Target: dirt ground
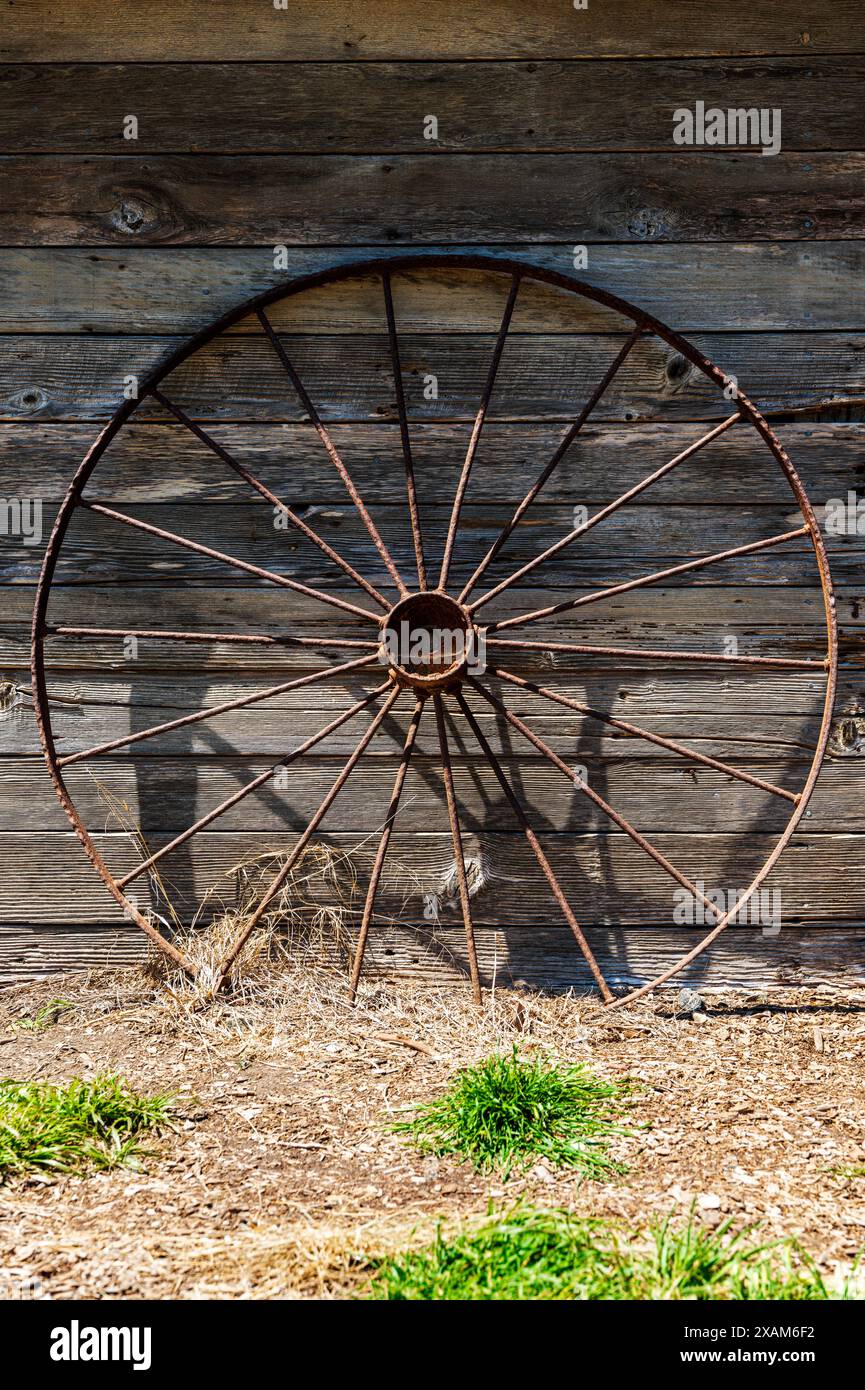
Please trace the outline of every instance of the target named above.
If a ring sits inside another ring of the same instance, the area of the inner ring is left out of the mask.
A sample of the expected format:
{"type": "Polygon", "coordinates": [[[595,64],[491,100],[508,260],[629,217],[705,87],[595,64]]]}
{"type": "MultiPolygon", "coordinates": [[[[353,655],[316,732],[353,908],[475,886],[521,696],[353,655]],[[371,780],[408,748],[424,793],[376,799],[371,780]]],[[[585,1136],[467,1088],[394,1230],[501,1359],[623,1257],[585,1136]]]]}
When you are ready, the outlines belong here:
{"type": "Polygon", "coordinates": [[[761,1236],[797,1236],[830,1276],[847,1270],[865,1243],[865,1178],[849,1171],[865,1171],[865,994],[817,989],[747,994],[706,991],[704,1018],[677,1017],[678,991],[672,990],[608,1016],[590,999],[498,991],[479,1014],[461,991],[369,983],[354,1011],[345,1006],[345,981],[336,974],[295,967],[264,995],[204,1009],[193,999],[179,999],[138,969],[60,977],[0,994],[0,1075],[53,1081],[115,1070],[138,1090],[179,1092],[179,1129],[158,1141],[143,1173],[122,1169],[86,1177],[30,1178],[0,1186],[0,1268],[7,1278],[38,1280],[43,1295],[54,1298],[344,1297],[363,1290],[365,1258],[427,1239],[439,1219],[483,1216],[491,1200],[501,1208],[524,1194],[536,1205],[559,1205],[643,1227],[651,1214],[696,1209],[699,1220],[713,1226],[731,1216],[736,1227],[759,1221],[761,1236]],[[402,1108],[437,1094],[454,1069],[516,1042],[524,1049],[588,1063],[600,1076],[637,1078],[627,1137],[616,1141],[615,1153],[630,1166],[626,1177],[588,1184],[540,1166],[504,1184],[449,1161],[420,1156],[387,1129],[402,1108]],[[25,1026],[42,1006],[58,998],[73,1004],[39,1032],[25,1026]]]}

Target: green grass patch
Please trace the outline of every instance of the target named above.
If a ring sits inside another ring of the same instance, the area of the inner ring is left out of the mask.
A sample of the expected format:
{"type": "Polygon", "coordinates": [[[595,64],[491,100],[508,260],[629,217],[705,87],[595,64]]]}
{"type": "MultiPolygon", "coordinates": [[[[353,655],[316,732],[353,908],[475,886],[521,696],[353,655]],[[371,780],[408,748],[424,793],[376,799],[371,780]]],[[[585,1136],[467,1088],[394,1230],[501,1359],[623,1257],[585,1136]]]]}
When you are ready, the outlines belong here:
{"type": "Polygon", "coordinates": [[[73,1010],[75,1006],[72,1002],[64,999],[52,999],[39,1007],[33,1015],[26,1015],[16,1021],[13,1025],[16,1030],[40,1033],[58,1021],[62,1015],[73,1010]]]}
{"type": "Polygon", "coordinates": [[[577,1218],[566,1211],[519,1207],[478,1227],[447,1235],[440,1230],[432,1245],[379,1261],[366,1296],[378,1300],[819,1300],[854,1297],[849,1284],[838,1291],[827,1286],[817,1266],[791,1241],[766,1246],[752,1243],[749,1230],[730,1236],[728,1223],[708,1232],[695,1223],[693,1211],[686,1222],[675,1224],[672,1218],[653,1223],[646,1231],[626,1236],[607,1222],[577,1218]]]}
{"type": "Polygon", "coordinates": [[[513,1168],[524,1168],[540,1159],[551,1166],[576,1168],[589,1178],[602,1178],[625,1170],[608,1156],[609,1139],[625,1132],[618,1123],[621,1117],[620,1099],[629,1089],[628,1083],[601,1081],[580,1065],[559,1065],[538,1057],[525,1059],[514,1049],[511,1054],[497,1055],[455,1074],[443,1095],[429,1104],[419,1107],[411,1118],[394,1126],[395,1132],[405,1134],[421,1151],[468,1161],[479,1171],[497,1170],[507,1176],[513,1168]]]}
{"type": "Polygon", "coordinates": [[[117,1076],[101,1076],[90,1082],[77,1079],[63,1085],[34,1082],[0,1081],[0,1181],[35,1169],[66,1173],[110,1168],[118,1165],[139,1166],[147,1151],[140,1146],[144,1133],[172,1128],[172,1096],[138,1096],[117,1076]]]}

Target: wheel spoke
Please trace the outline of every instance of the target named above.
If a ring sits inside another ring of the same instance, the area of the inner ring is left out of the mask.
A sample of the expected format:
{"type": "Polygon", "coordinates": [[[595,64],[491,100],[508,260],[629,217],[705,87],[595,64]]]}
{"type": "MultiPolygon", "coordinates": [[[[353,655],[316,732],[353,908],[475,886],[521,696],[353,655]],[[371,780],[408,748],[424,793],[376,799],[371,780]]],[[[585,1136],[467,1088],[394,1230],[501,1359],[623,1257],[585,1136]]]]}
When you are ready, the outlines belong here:
{"type": "Polygon", "coordinates": [[[479,1005],[481,1001],[481,990],[468,886],[466,874],[461,832],[457,808],[442,698],[439,692],[434,692],[433,699],[442,763],[442,771],[452,838],[454,858],[461,908],[465,931],[471,984],[474,1001],[479,1005]]]}
{"type": "Polygon", "coordinates": [[[326,647],[377,649],[380,644],[370,640],[322,637],[318,638],[308,637],[223,633],[150,629],[47,626],[43,634],[76,637],[114,637],[119,638],[134,637],[142,639],[211,643],[237,643],[255,645],[326,647]]]}
{"type": "Polygon", "coordinates": [[[277,585],[289,588],[326,604],[379,623],[380,615],[284,576],[280,575],[181,536],[85,499],[80,499],[80,505],[86,509],[213,559],[257,576],[277,585]]]}
{"type": "Polygon", "coordinates": [[[735,413],[676,456],[651,473],[558,541],[485,593],[469,606],[470,611],[474,612],[516,582],[567,547],[577,539],[669,473],[674,468],[725,432],[743,417],[735,413]]]}
{"type": "Polygon", "coordinates": [[[517,687],[531,692],[607,725],[671,751],[681,757],[701,763],[736,779],[783,798],[795,804],[800,800],[799,794],[793,793],[675,741],[654,733],[642,727],[619,719],[495,666],[491,666],[488,672],[517,687]]]}
{"type": "Polygon", "coordinates": [[[284,515],[291,525],[315,545],[361,588],[386,610],[391,606],[386,598],[325,541],[323,537],[311,527],[296,513],[194,421],[178,406],[156,388],[152,388],[149,394],[171,413],[202,442],[267,501],[284,515]]]}
{"type": "Polygon", "coordinates": [[[253,693],[159,725],[150,727],[81,752],[57,758],[57,767],[64,767],[141,741],[242,707],[256,703],[291,690],[314,684],[332,677],[371,665],[378,660],[374,655],[357,659],[253,693]]]}
{"type": "Polygon", "coordinates": [[[464,587],[458,599],[464,603],[490,564],[507,540],[525,512],[538,495],[582,428],[585,422],[606,391],[644,330],[644,321],[640,319],[574,422],[569,428],[549,461],[522,500],[464,587]]]}
{"type": "Polygon", "coordinates": [[[587,784],[541,739],[521,719],[506,708],[504,704],[472,678],[469,678],[472,685],[496,710],[555,766],[615,824],[656,863],[716,917],[720,916],[719,911],[709,898],[704,894],[618,812],[587,784]]]}
{"type": "MultiPolygon", "coordinates": [[[[375,701],[392,684],[387,680],[369,695],[357,702],[291,752],[221,803],[159,850],[153,853],[117,882],[121,888],[147,871],[165,856],[175,850],[242,800],[272,779],[280,768],[287,766],[375,701]]],[[[386,709],[380,712],[383,718],[386,709]]]]}
{"type": "Polygon", "coordinates": [[[438,587],[443,590],[446,586],[464,497],[492,395],[521,280],[520,272],[515,272],[512,277],[511,285],[486,380],[481,401],[473,426],[467,451],[456,491],[446,539],[438,587]]]}
{"type": "Polygon", "coordinates": [[[219,990],[231,967],[275,895],[287,879],[308,843],[346,783],[351,773],[401,693],[400,687],[394,687],[383,706],[377,713],[350,756],[307,827],[300,837],[288,860],[283,866],[256,907],[251,917],[220,965],[213,989],[215,994],[219,990]]]}
{"type": "Polygon", "coordinates": [[[415,554],[419,588],[423,592],[427,587],[426,572],[421,525],[416,490],[413,461],[403,384],[398,338],[397,334],[390,271],[385,271],[382,278],[394,387],[397,405],[411,529],[415,554]]]}
{"type": "MultiPolygon", "coordinates": [[[[606,1002],[612,1002],[613,996],[569,904],[537,837],[531,827],[522,804],[513,790],[460,689],[456,689],[455,697],[478,743],[486,757],[548,883],[558,905],[606,1002]]],[[[482,687],[477,687],[484,694],[482,687]]]]}
{"type": "Polygon", "coordinates": [[[709,555],[629,581],[590,593],[581,597],[490,624],[486,627],[488,633],[535,621],[621,593],[650,585],[671,577],[743,555],[752,554],[809,535],[810,527],[805,525],[797,529],[745,545],[709,555]]]}
{"type": "Polygon", "coordinates": [[[354,958],[349,993],[349,1002],[354,1005],[358,985],[363,966],[366,943],[377,893],[405,780],[412,754],[423,709],[423,701],[418,699],[408,728],[387,814],[379,842],[367,892],[354,958]]]}
{"type": "Polygon", "coordinates": [[[568,653],[677,662],[695,662],[721,664],[736,664],[795,669],[817,669],[825,671],[828,665],[828,658],[824,660],[718,654],[714,653],[659,649],[639,649],[600,645],[499,639],[492,636],[487,639],[487,645],[515,650],[568,653]]]}
{"type": "Polygon", "coordinates": [[[408,591],[380,534],[351,477],[346,466],[296,370],[288,356],[283,345],[264,312],[260,308],[255,312],[263,329],[275,351],[329,456],[353,502],[382,560],[401,595],[405,596],[408,591]]]}

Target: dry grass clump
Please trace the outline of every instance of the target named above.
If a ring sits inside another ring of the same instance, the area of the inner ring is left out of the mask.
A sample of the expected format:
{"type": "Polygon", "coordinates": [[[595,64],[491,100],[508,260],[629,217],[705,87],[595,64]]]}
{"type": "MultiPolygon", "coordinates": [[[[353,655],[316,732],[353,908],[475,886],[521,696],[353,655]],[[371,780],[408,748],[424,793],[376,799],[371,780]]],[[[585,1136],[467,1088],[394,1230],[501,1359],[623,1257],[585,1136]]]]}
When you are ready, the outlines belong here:
{"type": "Polygon", "coordinates": [[[561,996],[524,996],[505,990],[487,992],[481,1009],[474,1004],[469,985],[420,985],[409,980],[384,981],[362,980],[355,1005],[349,1006],[346,969],[303,954],[262,947],[258,967],[217,997],[205,997],[197,984],[157,963],[161,978],[146,1010],[146,1025],[208,1044],[224,1055],[278,1057],[280,1053],[357,1057],[377,1042],[404,1047],[441,1064],[467,1065],[510,1048],[517,1039],[523,1047],[562,1057],[583,1053],[586,1037],[585,1014],[601,1015],[594,1003],[569,993],[561,996]]]}
{"type": "MultiPolygon", "coordinates": [[[[309,1021],[309,1042],[343,1021],[372,1016],[379,1026],[412,1027],[418,1017],[429,1018],[427,1007],[436,998],[447,1013],[456,1005],[455,1036],[477,1026],[478,1015],[467,994],[448,986],[439,990],[405,991],[410,1008],[393,1010],[394,996],[378,989],[373,980],[362,981],[356,1009],[347,1007],[347,978],[353,956],[354,928],[359,920],[373,856],[362,849],[346,852],[322,843],[309,844],[267,906],[236,959],[220,992],[213,992],[222,963],[288,860],[287,850],[269,850],[241,861],[208,893],[191,925],[172,932],[172,939],[198,971],[194,980],[161,952],[154,950],[145,968],[148,980],[157,986],[156,1002],[168,1024],[181,1024],[214,1041],[258,1035],[276,1039],[289,1027],[295,1038],[298,1014],[309,1021]]],[[[388,910],[377,906],[373,930],[380,931],[399,919],[420,889],[415,877],[401,865],[392,865],[385,886],[388,910]]],[[[426,945],[437,950],[434,924],[426,945]]]]}
{"type": "Polygon", "coordinates": [[[200,1235],[183,1243],[170,1241],[171,1253],[182,1264],[184,1293],[186,1297],[211,1298],[247,1296],[258,1298],[344,1298],[367,1292],[372,1271],[383,1261],[394,1259],[407,1250],[422,1249],[443,1229],[457,1228],[460,1222],[446,1222],[422,1211],[404,1212],[366,1212],[351,1221],[299,1218],[274,1228],[200,1235]]]}
{"type": "MultiPolygon", "coordinates": [[[[374,856],[371,839],[347,851],[314,841],[303,851],[250,934],[219,991],[214,991],[222,963],[288,860],[290,849],[276,846],[237,862],[205,895],[191,923],[183,924],[171,885],[152,869],[148,877],[160,912],[140,908],[179,947],[198,972],[193,980],[160,951],[154,951],[145,969],[146,984],[157,988],[148,1003],[148,1026],[186,1034],[213,1047],[278,1051],[283,1045],[317,1047],[341,1038],[348,1049],[370,1038],[407,1043],[432,1057],[464,1065],[510,1048],[516,1037],[531,1047],[535,1042],[551,1055],[566,1056],[589,1035],[574,1008],[576,992],[550,997],[494,987],[477,1010],[468,987],[401,981],[384,986],[369,975],[362,978],[355,1008],[348,1007],[347,986],[355,939],[374,856]]],[[[418,933],[420,949],[432,957],[452,955],[437,931],[440,910],[456,902],[456,871],[444,871],[432,894],[414,871],[391,860],[384,873],[371,931],[378,933],[403,920],[423,899],[427,923],[418,933]]],[[[150,853],[127,808],[105,793],[111,817],[135,837],[143,858],[150,853]]],[[[480,854],[466,860],[471,895],[481,890],[490,870],[480,854]]],[[[593,1017],[602,1013],[591,998],[581,999],[593,1017]]]]}
{"type": "MultiPolygon", "coordinates": [[[[231,968],[228,982],[234,994],[258,993],[262,985],[270,984],[270,976],[302,961],[304,965],[320,963],[345,965],[351,961],[353,942],[350,926],[358,921],[374,856],[362,846],[345,852],[319,841],[307,844],[267,906],[231,968]]],[[[210,995],[222,961],[270,891],[271,885],[290,861],[289,851],[280,847],[248,856],[230,869],[204,896],[190,925],[184,926],[173,908],[168,914],[176,925],[171,937],[199,972],[195,987],[204,1002],[210,995]]],[[[398,921],[412,898],[421,894],[417,876],[403,866],[391,864],[383,880],[375,915],[376,925],[398,921]],[[389,911],[382,905],[385,894],[391,899],[389,911]]],[[[155,977],[181,987],[176,966],[159,956],[151,963],[155,977]]],[[[158,889],[163,897],[167,888],[160,879],[158,889]]]]}
{"type": "MultiPolygon", "coordinates": [[[[231,967],[227,983],[234,995],[257,995],[271,983],[269,977],[299,960],[346,964],[351,955],[351,936],[348,927],[359,911],[374,856],[364,842],[350,850],[339,850],[321,842],[311,842],[301,852],[231,967]]],[[[136,904],[139,911],[157,930],[171,938],[198,972],[194,982],[158,951],[149,964],[151,976],[189,1004],[194,996],[200,1006],[208,1002],[221,975],[221,964],[290,858],[289,849],[280,846],[249,855],[232,867],[205,893],[190,920],[180,905],[181,895],[154,864],[146,871],[153,902],[136,904]]],[[[129,836],[143,862],[152,851],[128,804],[96,779],[96,789],[107,810],[107,825],[118,825],[129,836]]],[[[387,892],[402,888],[392,916],[398,917],[413,894],[421,892],[417,876],[402,866],[391,864],[380,886],[387,892]]],[[[375,917],[380,921],[383,913],[380,900],[375,917]]]]}
{"type": "MultiPolygon", "coordinates": [[[[226,990],[233,999],[254,999],[271,990],[277,977],[300,962],[345,962],[350,954],[349,924],[358,904],[358,864],[355,856],[316,842],[307,846],[267,906],[231,968],[226,990]]],[[[210,1001],[224,958],[243,932],[290,856],[286,850],[269,850],[241,861],[226,874],[226,884],[217,883],[202,903],[193,923],[172,938],[199,972],[193,982],[160,952],[151,961],[151,972],[179,997],[191,997],[201,1006],[210,1001]],[[224,902],[229,890],[235,899],[231,905],[224,902]]]]}
{"type": "MultiPolygon", "coordinates": [[[[211,904],[209,921],[202,921],[204,903],[195,924],[171,937],[199,971],[194,981],[165,956],[155,950],[146,968],[148,981],[157,986],[153,1006],[164,1028],[190,1032],[213,1045],[232,1043],[276,1050],[285,1042],[318,1046],[337,1038],[358,1043],[368,1036],[410,1040],[417,1050],[432,1056],[466,1059],[467,1041],[477,1060],[511,1046],[515,1038],[566,1053],[579,1030],[572,993],[555,998],[491,989],[480,1011],[473,1003],[468,985],[418,986],[406,981],[385,988],[372,977],[362,979],[355,1008],[348,1007],[347,978],[372,856],[362,851],[340,852],[320,842],[309,845],[257,923],[219,993],[212,992],[220,965],[286,861],[288,851],[272,850],[244,860],[229,872],[235,904],[226,904],[227,888],[211,904]]],[[[399,917],[419,889],[403,866],[393,866],[387,888],[388,912],[376,911],[373,931],[383,930],[399,917]]],[[[433,923],[424,947],[434,953],[439,949],[433,923]]]]}

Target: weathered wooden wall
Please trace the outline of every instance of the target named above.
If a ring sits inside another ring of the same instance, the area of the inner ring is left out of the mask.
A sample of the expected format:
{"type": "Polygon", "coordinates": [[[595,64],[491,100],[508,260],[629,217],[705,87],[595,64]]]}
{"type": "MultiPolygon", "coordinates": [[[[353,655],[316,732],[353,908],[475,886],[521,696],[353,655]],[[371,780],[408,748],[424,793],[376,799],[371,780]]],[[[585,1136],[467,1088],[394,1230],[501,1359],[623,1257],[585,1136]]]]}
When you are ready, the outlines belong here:
{"type": "MultiPolygon", "coordinates": [[[[565,0],[465,2],[313,0],[284,12],[264,2],[8,5],[0,41],[0,495],[43,497],[46,530],[78,459],[120,399],[124,374],[143,374],[194,330],[278,279],[272,246],[288,245],[291,274],[408,247],[498,251],[568,271],[575,243],[589,246],[587,279],[637,302],[691,337],[771,413],[816,505],[862,485],[865,405],[865,12],[858,0],[660,6],[634,0],[576,10],[565,0]],[[782,109],[781,154],[674,148],[672,111],[696,102],[782,109]],[[138,142],[121,138],[126,114],[139,117],[138,142]],[[423,139],[425,115],[438,117],[438,142],[423,139]]],[[[0,980],[137,957],[141,944],[87,864],[49,788],[28,699],[28,623],[41,550],[0,536],[0,671],[8,682],[0,708],[0,980]]],[[[782,894],[784,926],[777,938],[738,927],[692,978],[733,983],[864,978],[862,537],[829,537],[843,657],[831,751],[810,812],[770,881],[782,894]]],[[[741,888],[782,827],[786,806],[725,777],[587,727],[514,691],[507,699],[694,878],[741,888]]],[[[819,724],[819,682],[808,676],[538,663],[548,683],[792,788],[801,784],[819,724]]],[[[795,511],[782,479],[736,431],[585,544],[509,600],[512,609],[786,529],[795,511]]],[[[540,290],[525,293],[465,515],[478,559],[614,348],[621,322],[540,290]]],[[[114,868],[136,861],[105,807],[107,790],[156,847],[322,722],[300,691],[100,762],[99,787],[81,764],[68,782],[114,868]]],[[[694,938],[670,929],[670,883],[552,770],[488,721],[605,967],[618,980],[641,980],[694,938]]],[[[62,556],[54,615],[93,624],[244,629],[281,623],[315,632],[318,611],[190,555],[182,563],[144,538],[134,545],[97,518],[75,523],[62,556]]],[[[550,637],[708,647],[733,634],[752,652],[821,655],[820,594],[803,550],[755,556],[676,588],[639,591],[544,628],[550,637]]],[[[307,670],[298,654],[214,648],[190,671],[187,652],[166,644],[143,648],[133,670],[111,642],[54,646],[50,682],[58,740],[65,753],[307,670]]],[[[430,543],[440,545],[458,465],[441,414],[472,416],[502,305],[496,277],[448,272],[400,278],[398,307],[430,543]],[[429,370],[447,382],[447,409],[425,402],[415,383],[429,370]]],[[[641,347],[506,556],[520,562],[566,529],[574,502],[602,503],[692,440],[721,413],[718,400],[653,342],[641,347]]],[[[402,559],[409,554],[389,490],[394,423],[375,286],[351,280],[283,306],[276,314],[338,439],[349,441],[358,482],[402,559]]],[[[368,553],[254,325],[243,324],[182,376],[183,405],[279,490],[291,456],[293,498],[320,507],[319,524],[350,559],[368,553]]],[[[94,490],[126,510],[263,563],[299,565],[235,477],[219,472],[182,427],[146,410],[100,471],[94,490]]],[[[559,985],[584,979],[567,934],[548,906],[499,798],[461,750],[454,773],[466,809],[468,846],[490,877],[474,900],[484,969],[559,985]]],[[[373,960],[424,976],[462,968],[457,916],[448,907],[435,951],[425,941],[418,891],[439,886],[450,858],[433,741],[426,732],[394,848],[397,863],[417,876],[402,930],[375,933],[373,960]]],[[[259,796],[193,842],[170,876],[190,900],[241,856],[304,825],[358,734],[341,732],[286,791],[259,796]]],[[[405,719],[396,719],[327,822],[334,844],[356,844],[382,817],[405,719]]],[[[335,579],[312,551],[294,573],[332,587],[335,579]]],[[[323,688],[318,709],[338,710],[351,684],[323,688]]]]}

